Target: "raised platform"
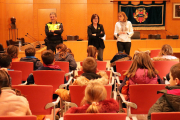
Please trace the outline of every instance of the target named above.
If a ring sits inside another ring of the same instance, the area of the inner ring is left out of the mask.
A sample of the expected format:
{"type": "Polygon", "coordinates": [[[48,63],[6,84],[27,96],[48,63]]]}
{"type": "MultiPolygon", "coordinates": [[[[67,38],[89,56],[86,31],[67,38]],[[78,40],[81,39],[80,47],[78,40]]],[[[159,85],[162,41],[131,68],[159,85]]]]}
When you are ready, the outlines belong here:
{"type": "MultiPolygon", "coordinates": [[[[141,48],[146,49],[152,48],[153,49],[159,48],[159,49],[163,46],[161,45],[167,44],[171,45],[173,49],[176,48],[180,48],[180,39],[162,39],[158,40],[152,39],[147,39],[145,40],[132,40],[131,44],[131,48],[130,55],[133,56],[135,50],[137,50],[141,48]]],[[[83,61],[87,56],[87,51],[88,41],[86,40],[82,41],[64,41],[64,45],[65,43],[69,49],[70,48],[72,51],[74,55],[76,61],[83,61]]],[[[105,40],[104,43],[105,43],[105,47],[103,55],[105,61],[106,60],[111,60],[116,53],[118,52],[117,47],[116,40],[105,40]]],[[[47,47],[42,47],[42,48],[36,51],[36,57],[38,57],[41,61],[41,52],[47,49],[45,48],[47,47]]],[[[24,51],[20,51],[19,53],[19,57],[24,57],[25,55],[24,51]]],[[[42,44],[45,41],[41,41],[42,44]]]]}

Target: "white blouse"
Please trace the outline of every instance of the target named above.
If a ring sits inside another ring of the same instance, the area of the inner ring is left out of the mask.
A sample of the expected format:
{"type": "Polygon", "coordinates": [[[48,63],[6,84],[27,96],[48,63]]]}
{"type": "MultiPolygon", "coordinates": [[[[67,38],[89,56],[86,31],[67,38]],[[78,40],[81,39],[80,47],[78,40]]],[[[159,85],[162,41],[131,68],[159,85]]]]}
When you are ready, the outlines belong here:
{"type": "Polygon", "coordinates": [[[131,36],[134,34],[132,24],[130,21],[122,22],[118,21],[115,25],[114,35],[117,39],[117,41],[124,42],[131,42],[131,36]],[[128,34],[121,34],[118,36],[117,34],[120,32],[125,32],[128,34]]]}

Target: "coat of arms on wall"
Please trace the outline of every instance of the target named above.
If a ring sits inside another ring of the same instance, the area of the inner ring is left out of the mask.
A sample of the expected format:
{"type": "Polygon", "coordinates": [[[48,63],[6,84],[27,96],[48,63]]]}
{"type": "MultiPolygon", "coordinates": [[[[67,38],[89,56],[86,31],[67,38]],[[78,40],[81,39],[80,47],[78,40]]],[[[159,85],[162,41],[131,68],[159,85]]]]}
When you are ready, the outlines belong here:
{"type": "Polygon", "coordinates": [[[146,12],[145,8],[140,8],[136,9],[135,13],[133,13],[134,20],[135,18],[136,20],[136,21],[141,23],[145,21],[148,17],[148,13],[146,12]]]}

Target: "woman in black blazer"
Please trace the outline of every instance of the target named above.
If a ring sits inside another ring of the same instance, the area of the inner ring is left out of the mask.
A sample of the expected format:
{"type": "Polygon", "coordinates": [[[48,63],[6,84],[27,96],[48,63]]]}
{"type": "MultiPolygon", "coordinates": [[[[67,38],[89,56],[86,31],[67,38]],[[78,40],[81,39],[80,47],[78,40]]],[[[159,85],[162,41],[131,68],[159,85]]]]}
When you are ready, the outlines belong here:
{"type": "Polygon", "coordinates": [[[101,61],[103,61],[103,51],[105,47],[104,42],[102,38],[102,36],[103,38],[105,34],[104,29],[102,24],[99,24],[99,16],[97,14],[93,14],[91,18],[91,20],[92,24],[88,26],[88,45],[92,45],[96,47],[98,51],[98,54],[97,59],[101,61]]]}

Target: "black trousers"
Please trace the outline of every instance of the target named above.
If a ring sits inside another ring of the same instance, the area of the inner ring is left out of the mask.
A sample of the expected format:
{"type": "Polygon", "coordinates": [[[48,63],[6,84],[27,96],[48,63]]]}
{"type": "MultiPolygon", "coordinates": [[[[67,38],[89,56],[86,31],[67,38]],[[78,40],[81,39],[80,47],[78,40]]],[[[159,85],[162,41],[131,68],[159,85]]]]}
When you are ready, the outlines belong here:
{"type": "Polygon", "coordinates": [[[47,50],[49,50],[49,49],[56,53],[56,46],[61,43],[63,42],[59,41],[54,41],[56,42],[51,41],[47,41],[47,50]]]}
{"type": "Polygon", "coordinates": [[[117,42],[118,53],[119,52],[121,51],[122,53],[125,49],[125,53],[129,55],[131,46],[131,42],[117,42]]]}
{"type": "Polygon", "coordinates": [[[98,50],[98,54],[97,59],[101,61],[103,61],[103,50],[105,49],[99,48],[98,50]]]}

